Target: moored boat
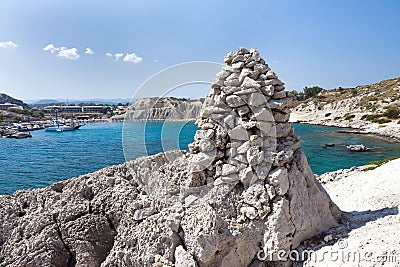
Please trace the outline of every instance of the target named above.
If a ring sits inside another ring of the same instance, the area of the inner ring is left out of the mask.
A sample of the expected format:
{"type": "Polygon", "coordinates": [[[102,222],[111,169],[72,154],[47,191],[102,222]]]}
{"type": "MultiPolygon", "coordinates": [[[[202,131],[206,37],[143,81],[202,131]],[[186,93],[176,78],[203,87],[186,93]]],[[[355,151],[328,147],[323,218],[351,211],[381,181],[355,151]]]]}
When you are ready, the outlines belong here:
{"type": "Polygon", "coordinates": [[[345,147],[350,151],[355,152],[365,152],[370,151],[370,148],[367,147],[362,144],[358,145],[349,145],[345,147]]]}
{"type": "Polygon", "coordinates": [[[55,132],[73,131],[78,129],[82,126],[83,126],[82,124],[78,124],[74,122],[66,123],[62,123],[57,121],[53,121],[53,123],[48,125],[46,125],[46,131],[55,132]]]}

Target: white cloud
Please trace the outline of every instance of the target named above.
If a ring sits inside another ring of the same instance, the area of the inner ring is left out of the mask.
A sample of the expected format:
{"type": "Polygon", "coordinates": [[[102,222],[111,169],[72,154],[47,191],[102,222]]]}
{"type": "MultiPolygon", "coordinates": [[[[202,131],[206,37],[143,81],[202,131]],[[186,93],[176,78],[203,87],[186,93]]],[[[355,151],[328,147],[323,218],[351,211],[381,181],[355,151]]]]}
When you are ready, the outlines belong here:
{"type": "Polygon", "coordinates": [[[55,47],[54,44],[49,44],[42,49],[45,51],[50,51],[52,54],[57,53],[57,56],[68,59],[72,60],[76,60],[79,59],[80,56],[77,48],[68,48],[64,46],[59,47],[55,47]]]}
{"type": "Polygon", "coordinates": [[[12,41],[3,41],[5,42],[0,42],[0,48],[13,48],[18,47],[18,45],[12,41]]]}
{"type": "Polygon", "coordinates": [[[94,53],[94,51],[90,48],[86,48],[85,53],[87,55],[93,55],[94,53]]]}
{"type": "Polygon", "coordinates": [[[153,59],[153,62],[158,63],[159,61],[157,59],[153,59]]]}
{"type": "Polygon", "coordinates": [[[135,54],[137,53],[133,53],[131,54],[126,54],[126,55],[123,59],[124,62],[131,62],[137,64],[135,63],[139,63],[143,61],[143,58],[138,56],[138,55],[135,54]]]}
{"type": "Polygon", "coordinates": [[[53,53],[58,50],[57,49],[53,44],[49,44],[42,49],[45,51],[51,51],[49,52],[53,53]]]}
{"type": "Polygon", "coordinates": [[[79,59],[80,55],[78,53],[78,49],[76,48],[72,48],[68,49],[63,49],[59,51],[58,56],[61,57],[72,60],[76,60],[79,59]]]}
{"type": "Polygon", "coordinates": [[[138,56],[136,53],[128,54],[130,53],[117,53],[113,54],[109,53],[106,53],[106,56],[112,59],[114,60],[112,61],[119,61],[121,58],[124,62],[139,63],[143,61],[143,58],[138,56]]]}
{"type": "Polygon", "coordinates": [[[274,60],[270,63],[274,64],[278,64],[279,62],[279,60],[274,60]]]}
{"type": "Polygon", "coordinates": [[[115,61],[120,61],[118,60],[124,56],[124,54],[122,53],[116,53],[114,56],[115,60],[114,58],[115,61]]]}

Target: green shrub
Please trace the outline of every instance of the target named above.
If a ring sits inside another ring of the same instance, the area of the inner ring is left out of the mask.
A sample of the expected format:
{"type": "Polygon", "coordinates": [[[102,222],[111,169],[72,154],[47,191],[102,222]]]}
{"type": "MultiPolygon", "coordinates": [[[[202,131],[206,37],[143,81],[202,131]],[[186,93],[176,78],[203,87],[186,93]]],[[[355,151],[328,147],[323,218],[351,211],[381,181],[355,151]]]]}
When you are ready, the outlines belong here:
{"type": "Polygon", "coordinates": [[[366,107],[367,110],[375,111],[376,110],[376,106],[372,104],[370,104],[368,103],[366,107]]]}
{"type": "Polygon", "coordinates": [[[388,107],[384,114],[384,116],[390,119],[398,119],[400,114],[399,110],[397,108],[393,107],[388,107]]]}
{"type": "Polygon", "coordinates": [[[323,90],[324,89],[318,86],[314,86],[312,87],[306,87],[302,90],[304,90],[304,94],[306,99],[315,96],[323,90]]]}
{"type": "Polygon", "coordinates": [[[363,120],[372,121],[380,118],[384,115],[380,114],[368,114],[364,115],[360,118],[363,120]]]}
{"type": "Polygon", "coordinates": [[[371,121],[374,123],[382,124],[386,123],[390,123],[392,121],[390,119],[386,119],[380,118],[382,119],[378,119],[371,121]]]}
{"type": "Polygon", "coordinates": [[[370,167],[364,169],[364,171],[367,171],[375,169],[380,166],[389,162],[390,161],[400,158],[400,156],[393,156],[395,157],[390,157],[382,160],[376,161],[372,161],[366,164],[367,165],[375,165],[370,167]]]}
{"type": "Polygon", "coordinates": [[[335,117],[334,120],[338,120],[342,118],[340,117],[335,117]]]}
{"type": "Polygon", "coordinates": [[[356,89],[355,88],[351,90],[351,92],[352,96],[356,96],[358,93],[356,89]]]}
{"type": "Polygon", "coordinates": [[[354,114],[350,114],[345,116],[345,120],[350,120],[356,117],[355,116],[354,114]]]}

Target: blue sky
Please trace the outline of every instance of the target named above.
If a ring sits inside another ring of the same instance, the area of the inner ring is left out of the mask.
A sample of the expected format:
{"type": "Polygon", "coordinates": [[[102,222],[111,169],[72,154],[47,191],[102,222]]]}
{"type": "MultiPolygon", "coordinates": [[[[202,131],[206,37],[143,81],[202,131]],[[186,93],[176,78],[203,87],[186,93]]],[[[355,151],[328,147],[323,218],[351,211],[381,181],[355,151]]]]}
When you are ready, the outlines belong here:
{"type": "MultiPolygon", "coordinates": [[[[146,79],[165,68],[188,61],[210,61],[223,63],[223,57],[226,53],[239,47],[257,47],[270,66],[286,84],[288,90],[300,89],[306,86],[318,85],[325,88],[348,87],[377,82],[381,80],[400,76],[400,1],[393,0],[373,1],[366,0],[360,1],[275,1],[264,0],[256,1],[179,1],[131,0],[127,1],[73,0],[64,1],[46,0],[1,0],[0,5],[0,91],[22,99],[65,98],[129,98],[146,79]],[[85,54],[86,47],[94,51],[94,55],[85,54]],[[122,54],[117,62],[115,56],[118,52],[122,54]],[[53,45],[44,50],[49,43],[53,45]]],[[[207,91],[194,87],[188,92],[182,92],[183,96],[196,97],[207,91]]]]}

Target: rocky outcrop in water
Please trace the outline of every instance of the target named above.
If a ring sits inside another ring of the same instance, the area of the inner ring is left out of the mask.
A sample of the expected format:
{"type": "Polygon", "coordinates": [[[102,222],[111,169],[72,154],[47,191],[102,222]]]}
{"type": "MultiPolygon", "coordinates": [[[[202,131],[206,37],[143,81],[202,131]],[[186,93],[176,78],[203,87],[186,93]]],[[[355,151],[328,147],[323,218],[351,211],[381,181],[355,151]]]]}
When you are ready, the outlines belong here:
{"type": "Polygon", "coordinates": [[[225,58],[226,66],[218,73],[196,122],[199,127],[189,151],[172,151],[138,159],[118,166],[109,167],[94,173],[63,181],[43,189],[17,192],[13,195],[0,197],[0,266],[278,266],[291,264],[284,258],[279,257],[279,252],[294,249],[303,241],[336,225],[342,214],[315,178],[300,147],[300,138],[294,135],[293,126],[288,123],[290,108],[297,104],[284,90],[284,85],[263,60],[256,49],[247,50],[241,47],[236,53],[231,52],[225,58]]]}

